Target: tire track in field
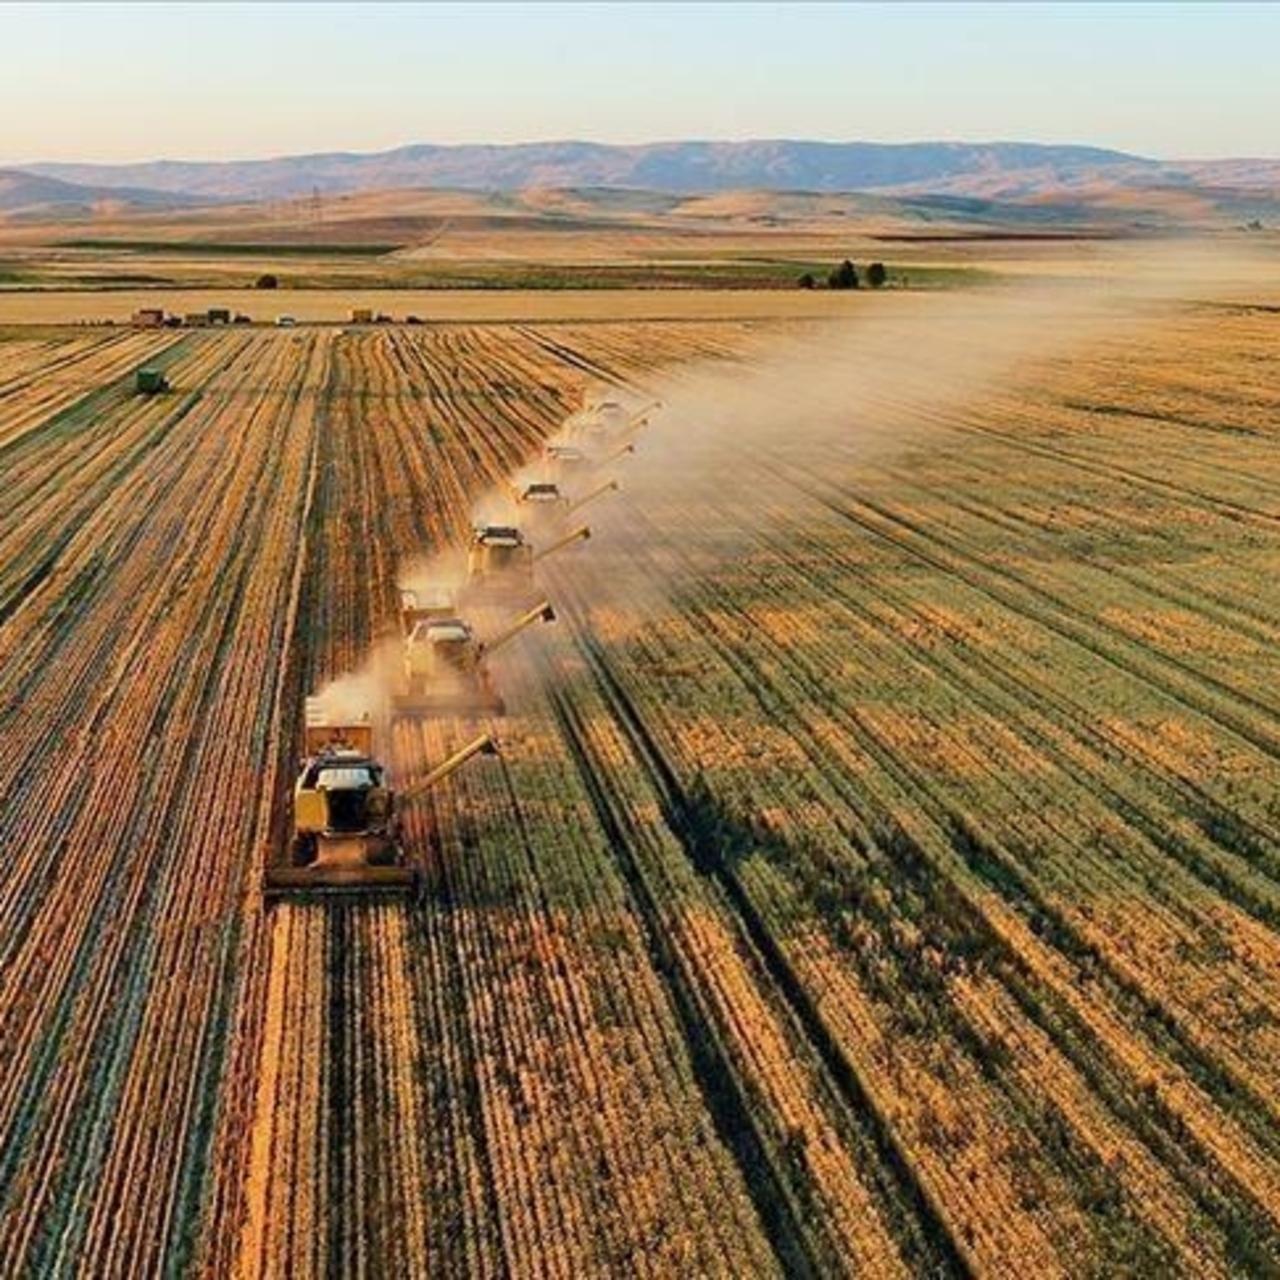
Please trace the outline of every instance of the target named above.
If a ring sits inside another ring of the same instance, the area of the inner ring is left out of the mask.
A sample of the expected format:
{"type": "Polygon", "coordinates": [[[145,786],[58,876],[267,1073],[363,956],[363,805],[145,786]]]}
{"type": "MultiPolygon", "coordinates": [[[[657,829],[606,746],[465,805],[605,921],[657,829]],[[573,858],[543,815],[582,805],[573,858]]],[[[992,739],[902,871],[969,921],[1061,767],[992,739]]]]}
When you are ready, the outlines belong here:
{"type": "Polygon", "coordinates": [[[734,1070],[713,1035],[708,1033],[696,993],[697,981],[667,938],[661,909],[649,889],[632,852],[625,822],[615,811],[607,789],[600,780],[600,767],[585,746],[582,727],[570,702],[552,686],[554,676],[546,672],[549,694],[558,727],[636,905],[651,962],[669,995],[701,1096],[722,1141],[737,1161],[763,1229],[784,1274],[806,1277],[821,1274],[804,1240],[804,1232],[793,1205],[767,1155],[765,1144],[752,1118],[750,1102],[738,1085],[734,1070]]]}
{"type": "MultiPolygon", "coordinates": [[[[968,1275],[973,1270],[929,1193],[922,1187],[890,1128],[882,1122],[853,1066],[837,1045],[730,866],[701,837],[698,811],[611,668],[584,615],[581,600],[563,570],[555,573],[555,595],[562,616],[573,624],[575,638],[610,709],[661,804],[666,822],[696,872],[717,884],[737,928],[750,942],[769,984],[804,1034],[859,1138],[878,1155],[888,1173],[879,1193],[902,1201],[914,1216],[916,1230],[903,1242],[915,1265],[932,1275],[968,1275]]],[[[798,1224],[780,1211],[788,1197],[774,1172],[768,1181],[753,1187],[753,1197],[785,1264],[803,1236],[798,1224]]],[[[647,932],[653,940],[664,938],[661,906],[650,896],[620,824],[607,812],[601,815],[616,853],[626,858],[625,874],[645,918],[647,932]]],[[[718,1119],[749,1180],[760,1165],[764,1143],[752,1127],[745,1098],[718,1119]]],[[[658,958],[661,972],[677,984],[686,1037],[707,1039],[697,1009],[698,976],[684,969],[668,946],[658,958]]],[[[598,808],[608,805],[607,794],[591,774],[601,766],[580,747],[581,734],[572,721],[564,695],[554,689],[555,675],[546,673],[560,721],[598,808]]],[[[712,1089],[719,1078],[732,1079],[732,1067],[720,1062],[703,1083],[712,1089]]]]}

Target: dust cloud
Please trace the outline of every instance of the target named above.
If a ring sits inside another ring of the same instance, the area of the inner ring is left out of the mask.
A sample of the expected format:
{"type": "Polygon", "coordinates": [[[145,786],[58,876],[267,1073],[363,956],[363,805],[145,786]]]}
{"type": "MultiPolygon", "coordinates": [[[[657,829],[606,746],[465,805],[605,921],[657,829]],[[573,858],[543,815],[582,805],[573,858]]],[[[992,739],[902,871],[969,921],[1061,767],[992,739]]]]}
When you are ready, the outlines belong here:
{"type": "Polygon", "coordinates": [[[518,524],[515,483],[513,478],[510,488],[502,487],[491,490],[473,503],[471,524],[473,528],[488,525],[499,525],[518,524]]]}
{"type": "MultiPolygon", "coordinates": [[[[589,507],[595,538],[573,554],[573,586],[594,606],[658,616],[675,586],[713,576],[785,509],[788,519],[824,518],[818,504],[788,477],[801,468],[829,482],[857,484],[874,464],[903,463],[959,438],[954,426],[985,397],[1026,386],[1046,367],[1120,349],[1125,339],[1193,304],[1218,303],[1277,289],[1278,269],[1239,243],[1177,241],[1123,249],[1109,246],[1090,256],[1082,275],[1014,281],[963,292],[870,297],[853,319],[763,334],[739,357],[672,368],[615,395],[632,409],[655,397],[663,404],[632,437],[637,451],[596,476],[616,475],[623,491],[589,507]]],[[[555,570],[568,571],[567,556],[555,570]]]]}
{"type": "Polygon", "coordinates": [[[466,581],[466,551],[461,548],[452,548],[441,553],[407,558],[399,564],[397,574],[398,590],[413,592],[423,604],[438,595],[456,595],[466,581]]]}
{"type": "Polygon", "coordinates": [[[393,637],[387,637],[372,648],[358,671],[343,674],[324,684],[308,701],[329,724],[356,724],[368,721],[375,727],[375,737],[385,728],[386,710],[390,696],[395,690],[400,677],[401,661],[399,642],[393,637]]]}

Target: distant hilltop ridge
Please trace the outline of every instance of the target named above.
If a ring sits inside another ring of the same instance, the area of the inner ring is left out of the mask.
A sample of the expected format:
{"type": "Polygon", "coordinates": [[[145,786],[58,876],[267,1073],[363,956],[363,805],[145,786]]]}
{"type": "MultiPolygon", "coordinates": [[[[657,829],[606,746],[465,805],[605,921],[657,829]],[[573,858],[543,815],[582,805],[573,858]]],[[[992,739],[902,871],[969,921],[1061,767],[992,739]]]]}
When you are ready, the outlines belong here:
{"type": "Polygon", "coordinates": [[[0,168],[0,214],[15,210],[56,208],[68,213],[90,213],[126,209],[145,209],[159,212],[198,206],[204,202],[204,197],[187,195],[178,191],[160,191],[140,189],[124,183],[78,184],[31,172],[0,168]]]}
{"type": "Polygon", "coordinates": [[[736,142],[681,141],[634,145],[614,145],[573,141],[502,145],[413,145],[375,153],[325,153],[258,160],[193,162],[164,160],[129,164],[36,163],[14,166],[29,175],[102,189],[126,188],[189,198],[247,200],[283,199],[308,195],[416,187],[511,191],[533,188],[617,187],[694,194],[743,189],[829,193],[940,194],[1024,201],[1103,187],[1225,187],[1272,191],[1280,187],[1280,159],[1167,162],[1098,147],[1007,142],[838,143],[776,140],[736,142]]]}

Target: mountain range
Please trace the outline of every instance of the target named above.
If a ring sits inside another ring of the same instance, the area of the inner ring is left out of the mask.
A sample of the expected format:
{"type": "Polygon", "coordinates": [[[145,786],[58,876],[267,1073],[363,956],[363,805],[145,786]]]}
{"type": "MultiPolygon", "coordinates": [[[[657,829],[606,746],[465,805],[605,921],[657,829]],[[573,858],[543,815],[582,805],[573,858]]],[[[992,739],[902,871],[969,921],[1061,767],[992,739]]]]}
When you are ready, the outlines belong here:
{"type": "Polygon", "coordinates": [[[836,143],[778,140],[746,142],[681,141],[640,145],[612,145],[573,141],[506,145],[414,145],[376,153],[327,153],[241,161],[156,161],[126,164],[38,163],[0,172],[0,212],[9,217],[39,217],[42,211],[89,212],[107,203],[114,209],[162,210],[199,204],[265,202],[398,189],[446,189],[495,193],[581,189],[662,192],[691,196],[737,191],[829,193],[859,192],[905,200],[924,197],[955,201],[954,212],[965,217],[967,201],[1077,216],[1102,209],[1123,216],[1128,210],[1173,207],[1200,219],[1272,217],[1280,207],[1280,159],[1164,161],[1104,148],[1010,142],[836,143]]]}
{"type": "Polygon", "coordinates": [[[131,165],[41,164],[24,166],[25,172],[79,184],[124,186],[202,196],[263,199],[309,195],[316,187],[327,193],[403,187],[440,187],[497,190],[611,185],[691,194],[748,188],[816,191],[895,190],[907,186],[955,181],[956,177],[1034,171],[1069,182],[1084,173],[1159,168],[1157,162],[1099,148],[1002,143],[980,145],[961,143],[882,144],[768,141],[735,143],[679,142],[629,146],[562,142],[491,146],[414,145],[372,154],[332,153],[249,161],[209,162],[158,161],[131,165]]]}
{"type": "Polygon", "coordinates": [[[410,187],[516,190],[532,187],[616,186],[685,193],[705,193],[735,189],[956,193],[994,196],[1031,187],[1046,191],[1099,184],[1144,185],[1191,185],[1207,180],[1230,185],[1274,187],[1280,179],[1280,160],[1168,162],[1096,147],[999,142],[991,143],[937,142],[890,144],[795,141],[712,142],[688,141],[627,146],[572,141],[507,145],[414,145],[376,153],[326,153],[259,160],[190,162],[164,160],[133,164],[40,163],[20,166],[26,173],[97,188],[128,187],[145,191],[227,199],[278,199],[310,195],[317,188],[326,193],[410,187]]]}

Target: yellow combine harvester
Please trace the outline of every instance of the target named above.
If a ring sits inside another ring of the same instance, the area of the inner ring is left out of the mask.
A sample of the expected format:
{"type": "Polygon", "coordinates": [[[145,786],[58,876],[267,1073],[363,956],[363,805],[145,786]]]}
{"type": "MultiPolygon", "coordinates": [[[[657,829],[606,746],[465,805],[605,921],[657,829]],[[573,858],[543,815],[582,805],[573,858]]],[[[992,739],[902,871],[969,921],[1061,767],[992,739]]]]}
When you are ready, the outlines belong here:
{"type": "Polygon", "coordinates": [[[405,692],[392,696],[392,708],[395,713],[426,716],[469,715],[504,715],[506,706],[494,683],[487,663],[490,656],[536,622],[554,622],[556,613],[546,599],[531,608],[487,642],[478,640],[472,627],[454,610],[422,609],[410,592],[401,594],[409,602],[401,613],[405,636],[404,661],[405,692]]]}
{"type": "Polygon", "coordinates": [[[467,558],[467,577],[469,588],[487,587],[495,589],[511,586],[517,589],[533,588],[533,548],[518,526],[486,525],[474,530],[467,558]]]}
{"type": "MultiPolygon", "coordinates": [[[[626,456],[635,453],[636,447],[634,441],[626,440],[614,442],[604,449],[590,449],[584,441],[572,442],[567,439],[545,445],[543,452],[543,461],[549,471],[559,479],[566,479],[586,475],[626,456]]],[[[624,434],[630,436],[638,427],[624,434]]]]}
{"type": "Polygon", "coordinates": [[[616,400],[604,399],[589,404],[571,418],[566,425],[566,442],[583,448],[586,452],[599,454],[610,445],[618,444],[647,423],[649,413],[662,404],[656,399],[633,411],[629,410],[616,400]]]}
{"type": "Polygon", "coordinates": [[[435,786],[477,754],[496,750],[493,738],[487,734],[475,739],[396,796],[388,783],[383,765],[373,756],[373,728],[367,716],[357,720],[338,720],[325,716],[315,699],[308,699],[304,746],[306,756],[294,788],[293,833],[287,858],[269,863],[264,876],[264,892],[270,898],[294,895],[349,893],[412,893],[419,885],[419,872],[407,863],[401,843],[397,806],[435,786]]]}
{"type": "Polygon", "coordinates": [[[590,528],[581,525],[538,552],[517,526],[489,525],[476,528],[468,551],[466,597],[472,602],[527,600],[535,593],[534,564],[557,551],[590,537],[590,528]]]}
{"type": "MultiPolygon", "coordinates": [[[[608,480],[580,496],[575,496],[564,489],[556,481],[542,481],[530,482],[513,494],[531,535],[537,538],[549,535],[565,525],[566,521],[589,503],[610,492],[617,491],[621,487],[616,480],[608,480]]],[[[557,544],[547,548],[543,554],[547,554],[559,548],[557,544]]],[[[540,558],[536,552],[534,559],[540,558]]]]}

